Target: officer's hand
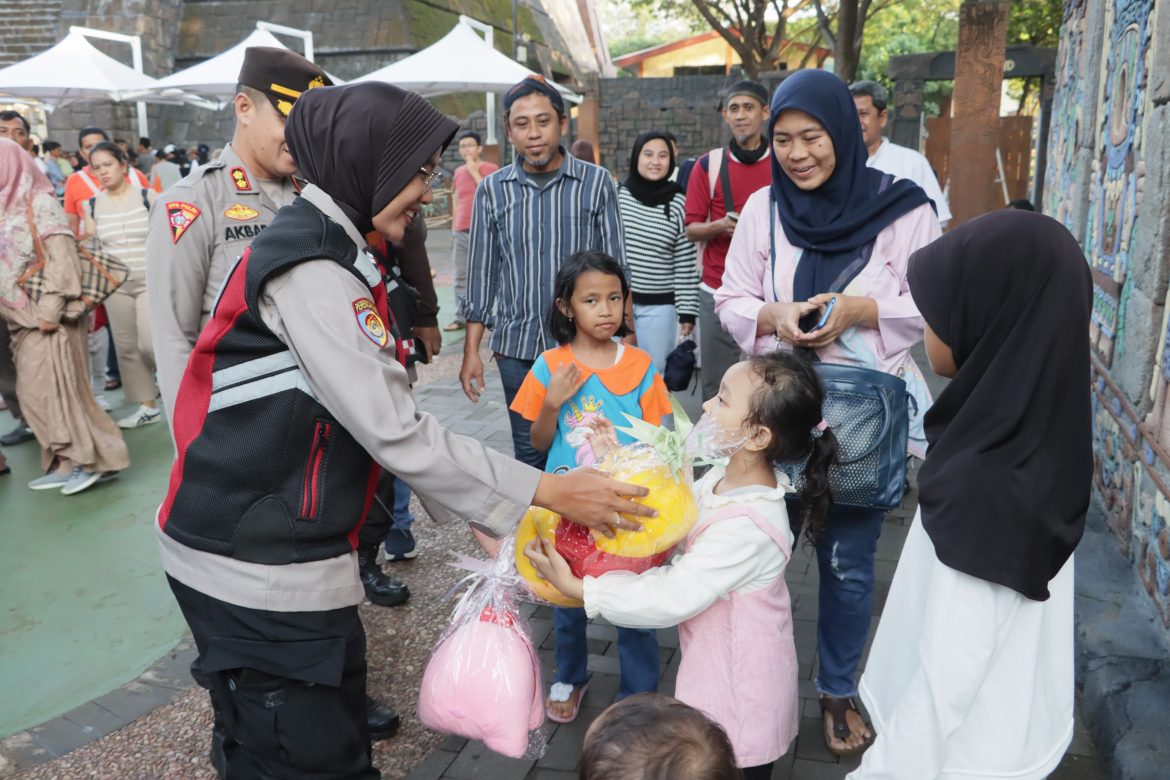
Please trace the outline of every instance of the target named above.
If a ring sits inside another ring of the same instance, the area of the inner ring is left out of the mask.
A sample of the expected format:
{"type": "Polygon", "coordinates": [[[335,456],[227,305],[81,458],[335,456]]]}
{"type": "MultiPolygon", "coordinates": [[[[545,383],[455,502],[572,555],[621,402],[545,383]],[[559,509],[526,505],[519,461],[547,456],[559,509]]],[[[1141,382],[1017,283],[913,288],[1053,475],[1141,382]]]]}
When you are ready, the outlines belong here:
{"type": "Polygon", "coordinates": [[[484,377],[484,370],[482,361],[478,354],[465,352],[459,376],[464,392],[472,402],[477,402],[484,391],[485,386],[484,377]]]}
{"type": "Polygon", "coordinates": [[[579,468],[562,475],[544,474],[541,478],[532,503],[546,508],[612,538],[616,529],[639,530],[642,526],[631,515],[652,517],[657,515],[657,510],[635,503],[630,499],[647,495],[649,491],[646,487],[627,484],[610,478],[595,469],[579,468]]]}
{"type": "Polygon", "coordinates": [[[426,352],[428,360],[438,355],[440,352],[442,344],[442,339],[440,331],[437,326],[433,326],[421,327],[417,326],[413,328],[413,336],[416,341],[421,343],[426,352]]]}

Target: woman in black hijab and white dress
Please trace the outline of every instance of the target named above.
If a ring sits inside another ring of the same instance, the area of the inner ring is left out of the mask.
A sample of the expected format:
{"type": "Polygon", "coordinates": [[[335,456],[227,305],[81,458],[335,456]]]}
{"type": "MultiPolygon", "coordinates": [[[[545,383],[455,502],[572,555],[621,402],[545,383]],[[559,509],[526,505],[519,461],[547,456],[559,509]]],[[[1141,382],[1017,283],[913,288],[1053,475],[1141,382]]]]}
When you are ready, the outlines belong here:
{"type": "Polygon", "coordinates": [[[929,451],[919,475],[920,507],[907,538],[859,688],[878,735],[852,780],[1044,778],[1057,766],[1072,738],[1074,695],[1073,634],[1073,552],[1083,533],[1092,476],[1089,345],[1091,282],[1086,260],[1071,234],[1056,221],[1037,213],[1003,210],[974,219],[911,256],[908,275],[912,295],[927,324],[925,345],[933,369],[952,379],[924,418],[929,451]]]}

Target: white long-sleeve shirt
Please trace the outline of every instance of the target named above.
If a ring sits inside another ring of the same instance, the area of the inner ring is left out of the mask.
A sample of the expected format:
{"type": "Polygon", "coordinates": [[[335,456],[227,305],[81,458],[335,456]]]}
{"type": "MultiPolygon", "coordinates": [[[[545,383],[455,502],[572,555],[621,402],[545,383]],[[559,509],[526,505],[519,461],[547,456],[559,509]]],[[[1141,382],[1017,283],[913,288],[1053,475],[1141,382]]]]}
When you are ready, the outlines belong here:
{"type": "MultiPolygon", "coordinates": [[[[735,592],[750,592],[762,589],[783,575],[788,559],[774,542],[747,515],[722,520],[694,538],[690,548],[676,556],[669,564],[638,574],[627,572],[611,572],[599,577],[585,577],[583,589],[586,613],[591,618],[600,615],[616,625],[634,628],[663,628],[676,625],[703,612],[720,598],[726,598],[735,592]]],[[[784,496],[793,490],[786,475],[776,471],[777,486],[771,489],[763,486],[743,488],[721,495],[713,492],[724,476],[723,469],[713,469],[694,485],[701,512],[695,528],[699,529],[713,512],[736,506],[750,507],[773,523],[792,539],[784,496]]]]}
{"type": "Polygon", "coordinates": [[[927,159],[921,154],[913,149],[895,144],[888,139],[883,139],[877,153],[867,159],[867,166],[891,174],[897,179],[908,179],[919,185],[935,205],[938,221],[945,227],[952,217],[947,201],[937,178],[927,159]]]}

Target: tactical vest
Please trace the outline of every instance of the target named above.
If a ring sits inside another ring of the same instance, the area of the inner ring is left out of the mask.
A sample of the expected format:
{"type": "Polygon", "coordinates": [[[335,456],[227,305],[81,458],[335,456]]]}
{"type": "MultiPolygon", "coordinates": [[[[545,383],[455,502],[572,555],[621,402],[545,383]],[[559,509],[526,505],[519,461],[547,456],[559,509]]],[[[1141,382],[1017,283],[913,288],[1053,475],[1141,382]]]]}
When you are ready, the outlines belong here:
{"type": "Polygon", "coordinates": [[[361,256],[346,232],[303,197],[281,210],[230,271],[209,322],[198,339],[181,384],[172,421],[178,453],[158,522],[165,533],[186,547],[256,563],[275,565],[322,560],[346,554],[356,547],[358,531],[372,503],[379,467],[315,396],[289,350],[262,321],[258,303],[266,282],[303,261],[326,259],[337,263],[366,284],[380,316],[387,322],[385,286],[367,257],[361,256]]]}

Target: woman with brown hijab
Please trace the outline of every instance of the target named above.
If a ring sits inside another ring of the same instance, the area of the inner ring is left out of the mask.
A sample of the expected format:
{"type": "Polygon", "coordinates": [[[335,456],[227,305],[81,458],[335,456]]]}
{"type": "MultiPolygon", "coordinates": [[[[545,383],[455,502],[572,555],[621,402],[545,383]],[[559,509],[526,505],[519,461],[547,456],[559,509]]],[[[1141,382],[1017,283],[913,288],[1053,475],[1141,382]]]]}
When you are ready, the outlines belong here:
{"type": "Polygon", "coordinates": [[[90,389],[85,322],[80,305],[80,267],[72,233],[49,180],[34,166],[31,158],[14,142],[0,138],[0,316],[9,329],[17,375],[17,392],[25,419],[41,446],[45,475],[28,483],[33,490],[57,490],[69,496],[91,487],[104,475],[129,466],[128,452],[117,427],[98,405],[90,389]],[[39,257],[44,258],[44,285],[38,300],[32,300],[19,280],[39,257]]]}
{"type": "Polygon", "coordinates": [[[920,507],[905,544],[859,689],[879,735],[858,770],[849,776],[855,780],[924,780],[938,778],[1041,780],[1058,765],[1073,732],[1073,552],[1083,533],[1092,477],[1089,332],[1091,282],[1087,262],[1072,235],[1058,221],[1034,212],[1004,210],[972,220],[910,256],[908,275],[911,293],[926,322],[926,351],[936,373],[952,379],[924,418],[929,450],[919,475],[920,507]]]}

